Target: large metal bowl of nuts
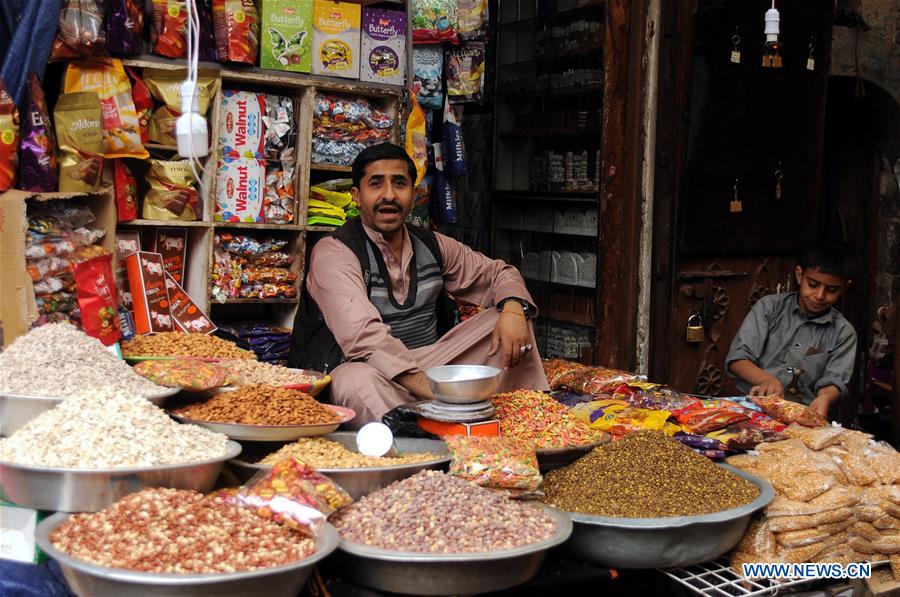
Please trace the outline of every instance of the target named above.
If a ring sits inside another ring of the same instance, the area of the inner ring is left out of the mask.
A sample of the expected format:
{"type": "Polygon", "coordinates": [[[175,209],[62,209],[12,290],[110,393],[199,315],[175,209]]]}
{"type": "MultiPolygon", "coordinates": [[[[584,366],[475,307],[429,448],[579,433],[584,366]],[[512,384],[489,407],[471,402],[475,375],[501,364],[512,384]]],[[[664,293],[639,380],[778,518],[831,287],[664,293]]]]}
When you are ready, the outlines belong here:
{"type": "MultiPolygon", "coordinates": [[[[44,412],[53,408],[62,402],[63,398],[21,395],[0,393],[0,436],[8,437],[24,425],[44,412]]],[[[181,388],[170,388],[160,387],[159,392],[151,395],[143,396],[159,407],[169,397],[173,396],[179,392],[181,388]]]]}
{"type": "Polygon", "coordinates": [[[521,547],[488,552],[430,553],[388,550],[342,540],[334,561],[342,575],[362,585],[386,592],[417,595],[464,595],[503,590],[527,582],[536,574],[548,550],[566,541],[572,531],[572,523],[567,514],[548,507],[542,508],[556,522],[556,530],[550,537],[521,547]]]}
{"type": "Polygon", "coordinates": [[[334,528],[326,523],[315,536],[316,553],[286,565],[241,572],[210,574],[169,574],[140,572],[97,565],[68,555],[56,548],[50,540],[51,535],[70,515],[59,513],[44,520],[37,526],[36,539],[41,549],[58,562],[68,585],[72,591],[81,596],[106,595],[120,597],[143,597],[147,595],[161,595],[173,597],[267,597],[271,595],[297,595],[305,584],[315,565],[334,551],[340,542],[339,536],[334,528]]]}
{"type": "Polygon", "coordinates": [[[335,405],[323,404],[322,406],[334,412],[340,418],[332,423],[318,423],[298,425],[258,425],[207,421],[188,417],[169,412],[170,416],[182,423],[198,425],[223,434],[234,440],[262,442],[291,441],[303,437],[313,437],[320,436],[333,432],[343,423],[351,421],[355,416],[355,412],[351,409],[335,405]]]}
{"type": "MultiPolygon", "coordinates": [[[[402,462],[396,465],[376,466],[349,466],[345,467],[323,466],[315,462],[315,468],[320,472],[330,477],[352,496],[356,500],[394,482],[411,476],[422,470],[431,469],[441,469],[445,470],[450,459],[449,451],[445,442],[431,439],[396,437],[394,440],[397,456],[429,453],[436,456],[431,459],[415,462],[402,462]]],[[[241,481],[246,481],[259,472],[271,470],[272,465],[258,463],[266,456],[282,447],[281,444],[246,445],[240,457],[227,461],[229,465],[241,481]]],[[[355,432],[334,432],[322,438],[336,442],[351,452],[357,452],[355,432]]]]}
{"type": "Polygon", "coordinates": [[[145,467],[96,469],[78,468],[64,468],[33,466],[0,461],[0,486],[4,498],[16,504],[40,510],[67,512],[93,512],[101,510],[128,494],[152,487],[165,487],[206,492],[212,489],[226,460],[236,457],[241,451],[241,445],[229,440],[223,454],[217,458],[196,462],[145,467]]]}
{"type": "Polygon", "coordinates": [[[565,551],[575,558],[598,565],[619,568],[665,568],[687,566],[712,560],[730,550],[743,536],[754,513],[763,508],[774,498],[774,490],[768,482],[729,465],[721,464],[725,469],[757,485],[759,494],[757,498],[743,506],[709,514],[658,518],[617,518],[569,513],[574,525],[571,537],[564,547],[565,551]]]}

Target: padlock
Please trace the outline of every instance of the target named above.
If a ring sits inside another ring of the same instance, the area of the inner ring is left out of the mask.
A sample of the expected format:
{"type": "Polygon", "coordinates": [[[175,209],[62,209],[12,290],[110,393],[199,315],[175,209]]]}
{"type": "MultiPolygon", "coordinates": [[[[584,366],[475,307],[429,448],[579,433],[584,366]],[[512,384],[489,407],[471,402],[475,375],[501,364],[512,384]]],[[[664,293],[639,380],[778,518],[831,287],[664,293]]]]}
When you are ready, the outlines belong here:
{"type": "Polygon", "coordinates": [[[687,324],[686,335],[686,341],[689,343],[699,343],[703,341],[705,336],[705,332],[700,315],[695,313],[689,316],[687,324]],[[696,320],[696,324],[692,325],[692,321],[696,320]]]}

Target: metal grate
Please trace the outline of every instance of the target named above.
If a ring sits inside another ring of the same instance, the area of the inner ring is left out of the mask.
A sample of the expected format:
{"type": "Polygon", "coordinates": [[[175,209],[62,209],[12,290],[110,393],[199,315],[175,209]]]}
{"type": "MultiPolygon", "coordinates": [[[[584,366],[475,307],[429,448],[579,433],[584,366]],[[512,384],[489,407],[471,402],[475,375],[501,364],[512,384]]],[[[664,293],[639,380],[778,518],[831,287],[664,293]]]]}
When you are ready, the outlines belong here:
{"type": "Polygon", "coordinates": [[[729,567],[729,562],[727,558],[721,558],[713,561],[684,568],[660,569],[659,571],[676,581],[693,593],[700,595],[712,597],[728,597],[733,596],[750,597],[768,595],[775,595],[787,588],[812,583],[809,579],[778,580],[770,579],[748,579],[738,575],[729,567]]]}

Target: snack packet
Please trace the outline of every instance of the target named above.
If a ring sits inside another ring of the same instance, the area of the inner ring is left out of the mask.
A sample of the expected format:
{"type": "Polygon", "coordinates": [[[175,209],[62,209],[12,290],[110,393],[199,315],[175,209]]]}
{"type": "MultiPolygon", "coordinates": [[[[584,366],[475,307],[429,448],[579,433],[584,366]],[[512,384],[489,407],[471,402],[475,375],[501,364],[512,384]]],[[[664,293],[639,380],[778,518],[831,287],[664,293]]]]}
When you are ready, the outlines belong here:
{"type": "Polygon", "coordinates": [[[447,92],[448,100],[453,103],[476,102],[482,100],[485,70],[485,45],[480,42],[469,42],[464,45],[448,48],[445,55],[445,67],[447,78],[447,92]]]}
{"type": "Polygon", "coordinates": [[[708,407],[698,402],[672,412],[673,417],[689,431],[696,434],[703,435],[735,424],[748,419],[750,415],[739,407],[708,407]]]}
{"type": "Polygon", "coordinates": [[[259,15],[253,0],[213,0],[212,6],[217,56],[220,63],[231,62],[256,64],[258,55],[259,43],[259,15]]]}
{"type": "Polygon", "coordinates": [[[112,345],[121,338],[121,325],[117,310],[116,294],[112,266],[112,253],[108,253],[79,263],[75,267],[75,275],[79,308],[81,313],[81,323],[85,332],[101,341],[105,345],[112,345]]]}
{"type": "Polygon", "coordinates": [[[218,364],[197,359],[184,358],[176,360],[143,361],[136,364],[133,368],[140,375],[159,385],[166,387],[177,387],[188,390],[201,391],[226,386],[234,383],[234,379],[229,373],[227,367],[218,364]]]}
{"type": "Polygon", "coordinates": [[[443,70],[444,52],[440,46],[428,45],[422,45],[413,47],[414,82],[417,100],[422,109],[440,110],[443,100],[443,70]]]}
{"type": "Polygon", "coordinates": [[[105,52],[106,31],[103,25],[104,13],[101,2],[97,0],[63,0],[60,9],[58,30],[51,50],[50,61],[82,57],[105,52]]]}
{"type": "Polygon", "coordinates": [[[87,192],[99,189],[102,179],[103,154],[106,149],[102,128],[102,109],[97,93],[72,93],[60,95],[54,110],[54,119],[61,152],[59,186],[60,192],[87,192]]]}
{"type": "Polygon", "coordinates": [[[130,67],[126,67],[126,71],[131,81],[132,89],[132,98],[138,118],[142,144],[146,144],[150,141],[149,136],[149,123],[153,109],[153,102],[148,88],[143,79],[135,70],[130,67]]]}
{"type": "Polygon", "coordinates": [[[142,35],[144,27],[144,8],[141,0],[106,0],[106,25],[107,47],[110,51],[128,54],[139,54],[142,50],[142,35]]]}
{"type": "Polygon", "coordinates": [[[21,124],[21,140],[19,164],[19,174],[17,188],[38,192],[51,192],[57,189],[59,178],[59,162],[56,137],[52,128],[49,113],[40,81],[34,71],[28,74],[28,97],[25,114],[21,124]]]}
{"type": "Polygon", "coordinates": [[[292,182],[293,176],[293,165],[283,163],[281,167],[268,168],[266,172],[264,195],[264,214],[266,222],[275,223],[291,223],[294,218],[294,190],[292,182]]]}
{"type": "Polygon", "coordinates": [[[823,427],[827,425],[827,421],[810,409],[809,407],[799,403],[793,402],[777,396],[772,395],[763,397],[751,397],[751,400],[761,408],[766,414],[779,421],[786,424],[796,423],[808,427],[823,427]]]}
{"type": "Polygon", "coordinates": [[[488,0],[458,0],[459,25],[458,30],[459,38],[463,41],[486,41],[487,37],[488,0]]]}
{"type": "Polygon", "coordinates": [[[194,186],[193,172],[187,160],[168,161],[162,160],[150,160],[150,168],[147,178],[150,188],[144,198],[142,212],[144,219],[169,220],[197,220],[203,215],[198,194],[194,186]]]}
{"type": "Polygon", "coordinates": [[[103,111],[103,134],[106,145],[104,156],[108,158],[129,157],[144,159],[150,156],[141,143],[139,119],[132,98],[131,85],[121,60],[111,58],[109,61],[94,63],[71,63],[66,70],[65,83],[65,93],[91,92],[98,94],[103,111]]]}
{"type": "Polygon", "coordinates": [[[457,32],[459,25],[459,20],[457,0],[412,0],[409,6],[409,18],[412,28],[413,42],[420,43],[440,44],[444,42],[457,43],[457,32]]]}
{"type": "Polygon", "coordinates": [[[0,80],[0,192],[8,190],[15,184],[18,167],[19,135],[19,115],[17,107],[8,92],[1,78],[0,80]]]}
{"type": "Polygon", "coordinates": [[[460,477],[483,487],[534,491],[541,485],[542,479],[534,447],[509,438],[470,436],[449,436],[447,442],[452,458],[448,474],[460,477]]]}
{"type": "MultiPolygon", "coordinates": [[[[143,73],[143,79],[153,98],[164,105],[153,112],[150,116],[148,134],[150,141],[173,147],[177,146],[177,140],[175,134],[175,125],[177,118],[181,115],[180,108],[180,94],[183,77],[179,72],[160,69],[145,69],[143,73]]],[[[198,75],[197,84],[198,106],[199,114],[204,115],[208,112],[210,103],[217,92],[221,83],[219,78],[208,71],[201,70],[198,75]]]]}
{"type": "Polygon", "coordinates": [[[171,58],[185,58],[187,50],[187,16],[185,0],[152,0],[152,51],[157,54],[171,58]]]}
{"type": "Polygon", "coordinates": [[[708,437],[716,439],[726,445],[729,450],[747,450],[755,448],[759,443],[780,441],[788,438],[785,434],[758,425],[751,420],[746,420],[719,430],[708,433],[708,437]]]}
{"type": "Polygon", "coordinates": [[[117,210],[117,219],[120,223],[137,219],[137,205],[138,199],[137,192],[137,182],[135,178],[128,167],[121,158],[114,160],[114,188],[117,210]]]}

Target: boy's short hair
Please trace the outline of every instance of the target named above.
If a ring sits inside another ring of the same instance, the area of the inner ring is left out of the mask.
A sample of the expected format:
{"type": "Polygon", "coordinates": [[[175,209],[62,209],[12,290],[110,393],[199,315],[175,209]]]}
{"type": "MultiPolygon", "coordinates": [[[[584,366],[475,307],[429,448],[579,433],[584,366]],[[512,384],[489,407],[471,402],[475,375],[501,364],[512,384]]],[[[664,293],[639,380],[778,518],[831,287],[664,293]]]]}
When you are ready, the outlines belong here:
{"type": "Polygon", "coordinates": [[[839,277],[846,281],[852,279],[855,274],[856,258],[855,251],[844,241],[834,238],[823,238],[816,241],[801,254],[800,261],[800,267],[804,269],[811,268],[819,269],[822,273],[839,277]]]}
{"type": "Polygon", "coordinates": [[[353,186],[359,188],[367,166],[371,163],[382,160],[401,160],[405,162],[407,166],[411,181],[414,185],[417,177],[417,172],[415,164],[403,148],[397,145],[386,142],[380,144],[368,147],[361,151],[354,160],[352,167],[352,174],[353,186]]]}

